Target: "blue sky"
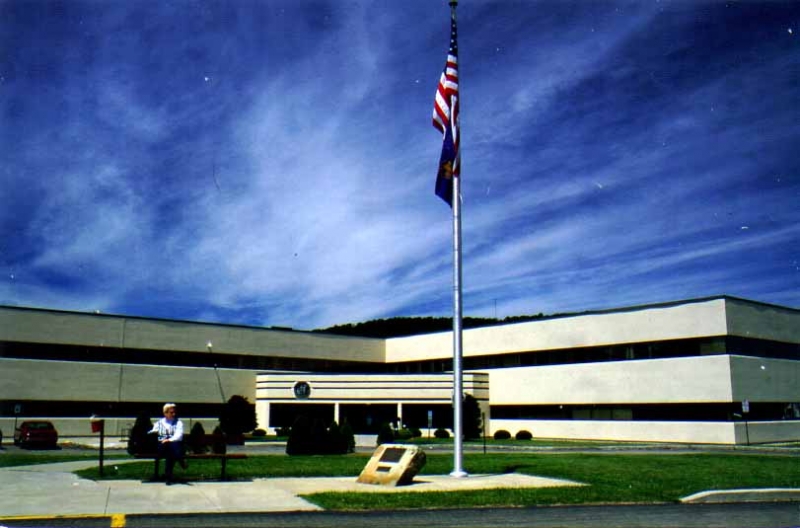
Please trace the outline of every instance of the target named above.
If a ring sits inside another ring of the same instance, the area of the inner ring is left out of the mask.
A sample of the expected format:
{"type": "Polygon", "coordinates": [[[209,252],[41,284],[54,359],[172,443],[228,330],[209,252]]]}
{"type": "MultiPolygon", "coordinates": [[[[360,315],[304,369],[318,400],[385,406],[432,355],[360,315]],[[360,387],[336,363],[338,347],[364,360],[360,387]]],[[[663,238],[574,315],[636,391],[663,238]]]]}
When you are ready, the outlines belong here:
{"type": "MultiPolygon", "coordinates": [[[[306,329],[391,316],[451,315],[452,298],[451,209],[433,193],[441,138],[430,122],[434,92],[446,56],[450,13],[445,0],[362,1],[97,1],[7,0],[0,2],[0,304],[306,329]]],[[[590,310],[725,294],[800,308],[800,2],[462,0],[458,6],[463,164],[464,314],[485,317],[590,310]]]]}

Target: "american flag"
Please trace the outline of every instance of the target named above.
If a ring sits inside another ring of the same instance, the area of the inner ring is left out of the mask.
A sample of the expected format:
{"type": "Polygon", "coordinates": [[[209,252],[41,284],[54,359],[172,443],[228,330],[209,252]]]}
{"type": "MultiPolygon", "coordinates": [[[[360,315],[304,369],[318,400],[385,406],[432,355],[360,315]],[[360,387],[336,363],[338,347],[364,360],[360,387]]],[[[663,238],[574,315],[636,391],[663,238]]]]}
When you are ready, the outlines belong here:
{"type": "Polygon", "coordinates": [[[435,97],[432,124],[443,134],[443,143],[436,183],[436,194],[452,206],[452,177],[458,177],[460,172],[459,131],[458,54],[456,21],[454,12],[451,16],[451,26],[450,45],[445,66],[440,78],[435,97]]]}

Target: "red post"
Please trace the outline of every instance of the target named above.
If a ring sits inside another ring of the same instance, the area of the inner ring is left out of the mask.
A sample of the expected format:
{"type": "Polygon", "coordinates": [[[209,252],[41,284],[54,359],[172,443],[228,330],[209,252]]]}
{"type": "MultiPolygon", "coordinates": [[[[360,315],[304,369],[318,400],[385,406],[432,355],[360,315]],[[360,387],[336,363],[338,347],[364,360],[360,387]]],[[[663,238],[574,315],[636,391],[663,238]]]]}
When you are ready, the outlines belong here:
{"type": "Polygon", "coordinates": [[[91,429],[93,433],[100,432],[99,458],[99,472],[100,476],[104,476],[104,429],[105,421],[102,419],[98,419],[94,416],[90,419],[91,425],[91,429]]]}

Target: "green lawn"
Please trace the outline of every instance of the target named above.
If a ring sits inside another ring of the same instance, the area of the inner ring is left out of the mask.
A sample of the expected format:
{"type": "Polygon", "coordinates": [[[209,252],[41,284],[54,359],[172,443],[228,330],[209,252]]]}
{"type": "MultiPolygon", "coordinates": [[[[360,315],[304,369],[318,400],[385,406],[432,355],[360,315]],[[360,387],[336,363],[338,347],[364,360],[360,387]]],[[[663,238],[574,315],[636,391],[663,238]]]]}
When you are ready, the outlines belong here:
{"type": "MultiPolygon", "coordinates": [[[[567,454],[493,453],[487,454],[465,454],[464,467],[470,474],[497,474],[513,472],[573,480],[589,484],[579,488],[517,489],[419,493],[412,492],[385,494],[361,493],[320,493],[305,497],[310,501],[330,510],[512,506],[560,504],[670,502],[699,491],[715,489],[786,487],[800,488],[800,462],[796,456],[776,455],[708,454],[567,454]]],[[[252,456],[245,460],[231,460],[228,465],[229,477],[236,479],[300,476],[357,476],[368,460],[368,455],[355,454],[344,456],[290,456],[278,455],[252,456]]],[[[113,461],[106,464],[106,478],[146,480],[152,474],[152,463],[144,462],[114,466],[113,461]]],[[[188,470],[182,475],[188,479],[216,479],[219,475],[219,462],[211,460],[190,460],[188,470]]],[[[430,454],[421,475],[440,475],[452,471],[452,454],[430,454]]],[[[97,468],[77,472],[84,478],[99,479],[97,468]]]]}

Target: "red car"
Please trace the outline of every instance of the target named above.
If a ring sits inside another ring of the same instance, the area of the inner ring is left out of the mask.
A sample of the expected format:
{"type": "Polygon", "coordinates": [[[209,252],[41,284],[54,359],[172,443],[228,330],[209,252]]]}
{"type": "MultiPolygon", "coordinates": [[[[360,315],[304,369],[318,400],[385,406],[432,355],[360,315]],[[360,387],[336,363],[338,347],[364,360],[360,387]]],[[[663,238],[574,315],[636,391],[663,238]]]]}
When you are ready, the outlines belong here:
{"type": "Polygon", "coordinates": [[[14,444],[23,447],[46,447],[55,448],[58,440],[58,432],[50,421],[25,421],[15,430],[14,437],[14,444]]]}

